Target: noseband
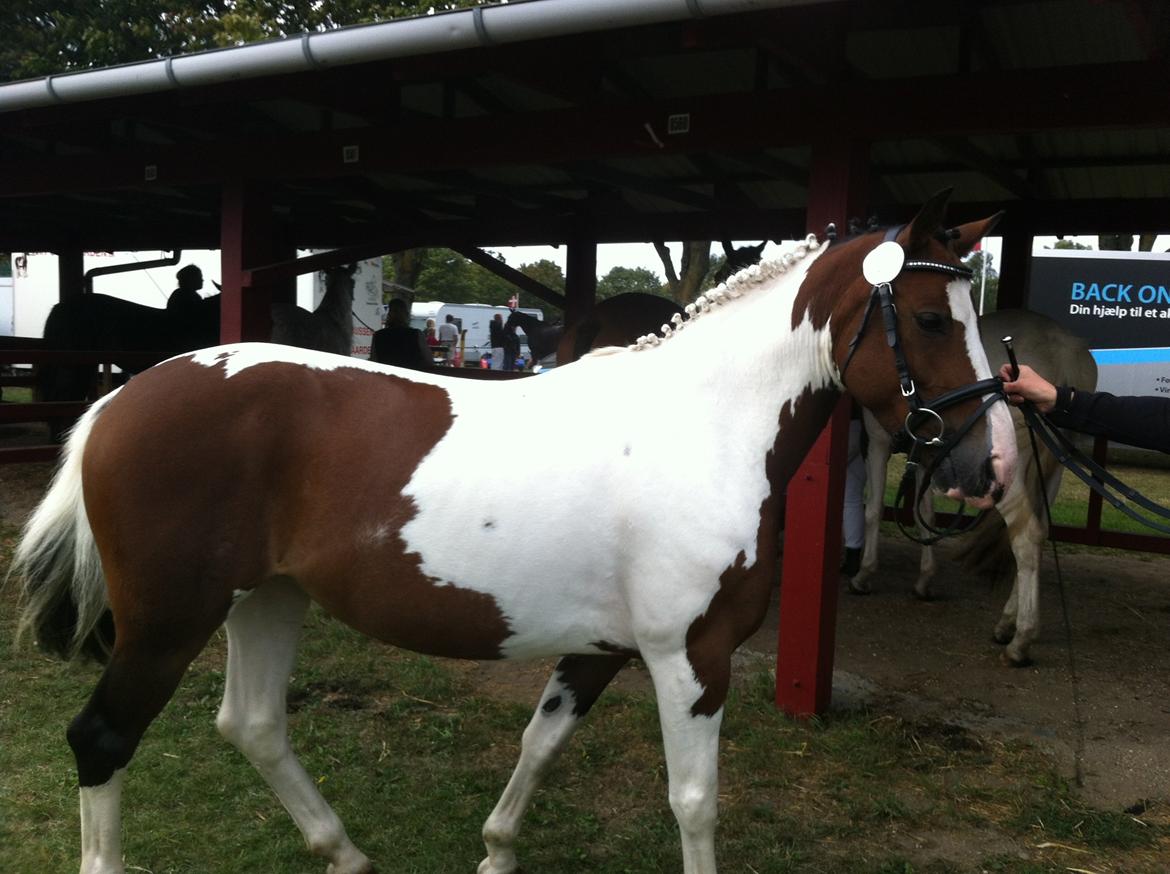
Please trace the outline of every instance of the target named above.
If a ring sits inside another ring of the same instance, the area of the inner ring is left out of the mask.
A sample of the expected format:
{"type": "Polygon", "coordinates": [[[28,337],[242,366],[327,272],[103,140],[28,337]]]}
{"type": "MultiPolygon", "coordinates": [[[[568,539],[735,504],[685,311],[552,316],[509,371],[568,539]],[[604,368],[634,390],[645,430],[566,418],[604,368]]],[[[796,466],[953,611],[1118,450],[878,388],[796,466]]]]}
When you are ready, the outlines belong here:
{"type": "Polygon", "coordinates": [[[984,517],[982,513],[964,523],[962,504],[954,525],[938,529],[922,519],[918,507],[918,490],[915,483],[921,449],[928,447],[938,450],[923,474],[927,484],[938,468],[994,403],[1006,399],[1001,378],[994,376],[943,393],[929,402],[924,402],[911,375],[900,341],[894,295],[894,282],[905,271],[923,271],[939,273],[956,278],[971,279],[974,272],[965,266],[927,260],[906,260],[904,249],[894,240],[902,227],[893,227],[887,231],[883,242],[868,254],[863,264],[863,273],[872,286],[861,324],[849,345],[849,351],[840,373],[842,379],[862,340],[873,312],[880,306],[887,344],[892,351],[902,394],[910,408],[902,429],[892,436],[891,450],[907,454],[906,469],[894,505],[900,508],[907,499],[911,501],[916,522],[931,535],[921,538],[903,528],[903,533],[917,542],[928,544],[969,530],[984,517]],[[964,423],[949,434],[939,411],[988,395],[964,423]]]}

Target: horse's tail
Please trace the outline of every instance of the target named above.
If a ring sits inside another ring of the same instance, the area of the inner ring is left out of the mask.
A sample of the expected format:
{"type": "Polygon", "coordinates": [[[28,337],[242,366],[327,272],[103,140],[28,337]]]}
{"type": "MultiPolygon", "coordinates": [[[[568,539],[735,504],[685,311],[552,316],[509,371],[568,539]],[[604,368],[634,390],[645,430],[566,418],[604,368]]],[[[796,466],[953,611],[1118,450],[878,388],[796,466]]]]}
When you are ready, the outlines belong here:
{"type": "Polygon", "coordinates": [[[21,582],[21,612],[16,638],[18,642],[30,631],[40,647],[67,660],[82,654],[104,662],[113,644],[113,625],[108,603],[104,574],[84,505],[81,472],[82,453],[98,413],[114,392],[92,406],[74,428],[63,451],[63,459],[48,492],[26,524],[8,574],[21,582]]]}

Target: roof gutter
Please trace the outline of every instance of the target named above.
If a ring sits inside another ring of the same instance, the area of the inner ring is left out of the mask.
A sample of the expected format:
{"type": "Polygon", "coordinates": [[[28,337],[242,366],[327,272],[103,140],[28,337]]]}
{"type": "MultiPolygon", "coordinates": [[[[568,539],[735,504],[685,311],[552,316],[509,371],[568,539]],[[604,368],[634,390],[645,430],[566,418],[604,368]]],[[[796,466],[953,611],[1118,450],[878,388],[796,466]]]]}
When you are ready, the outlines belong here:
{"type": "Polygon", "coordinates": [[[0,85],[0,112],[221,84],[246,79],[406,57],[690,19],[823,3],[830,0],[587,0],[529,0],[346,28],[150,61],[50,76],[0,85]]]}

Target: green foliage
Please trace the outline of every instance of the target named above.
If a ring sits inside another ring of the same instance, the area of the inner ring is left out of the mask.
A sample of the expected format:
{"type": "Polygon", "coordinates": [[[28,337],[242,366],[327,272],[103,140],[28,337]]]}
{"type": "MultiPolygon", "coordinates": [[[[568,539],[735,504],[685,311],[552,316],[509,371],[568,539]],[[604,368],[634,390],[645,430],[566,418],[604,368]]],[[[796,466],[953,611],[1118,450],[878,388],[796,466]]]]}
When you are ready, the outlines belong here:
{"type": "Polygon", "coordinates": [[[1058,239],[1052,246],[1046,247],[1056,250],[1092,250],[1092,246],[1080,243],[1070,239],[1058,239]]]}
{"type": "Polygon", "coordinates": [[[668,290],[659,276],[652,271],[645,268],[631,268],[616,266],[597,282],[597,296],[599,300],[625,293],[647,293],[669,297],[668,290]]]}
{"type": "Polygon", "coordinates": [[[974,274],[972,281],[972,295],[977,308],[982,294],[983,306],[983,312],[993,312],[997,307],[999,277],[994,265],[994,256],[984,248],[979,251],[973,252],[964,260],[964,264],[972,270],[974,274]],[[986,279],[986,288],[981,288],[984,278],[983,270],[985,261],[987,266],[986,279]]]}
{"type": "MultiPolygon", "coordinates": [[[[404,280],[401,284],[414,288],[416,301],[437,300],[449,303],[480,303],[492,305],[507,305],[509,298],[519,290],[511,283],[453,251],[441,248],[415,249],[417,262],[411,266],[415,277],[413,283],[404,280]]],[[[550,260],[543,259],[534,263],[521,265],[518,270],[555,291],[564,292],[565,278],[559,266],[550,260]]],[[[520,307],[548,309],[549,305],[530,293],[521,291],[519,297],[520,307]]],[[[391,282],[400,282],[393,268],[391,259],[385,259],[384,268],[391,282]]],[[[497,258],[504,264],[506,259],[497,254],[497,258]]]]}
{"type": "Polygon", "coordinates": [[[303,32],[325,31],[346,25],[380,21],[478,5],[483,0],[445,0],[441,2],[420,2],[416,0],[335,0],[329,3],[307,0],[172,0],[163,7],[151,0],[8,0],[0,6],[0,29],[5,35],[0,47],[0,81],[37,77],[73,70],[121,64],[286,36],[303,32]]]}

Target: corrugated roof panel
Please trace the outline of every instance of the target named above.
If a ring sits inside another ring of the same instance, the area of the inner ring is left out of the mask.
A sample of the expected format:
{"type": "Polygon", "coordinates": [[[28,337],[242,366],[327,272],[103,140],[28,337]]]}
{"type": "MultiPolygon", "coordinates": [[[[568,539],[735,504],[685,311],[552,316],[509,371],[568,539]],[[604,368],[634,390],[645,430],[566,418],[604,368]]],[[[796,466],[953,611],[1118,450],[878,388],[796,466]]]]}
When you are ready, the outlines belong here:
{"type": "Polygon", "coordinates": [[[755,52],[748,50],[704,52],[700,55],[688,53],[642,58],[622,64],[623,68],[654,98],[670,98],[682,96],[697,96],[738,92],[752,88],[756,69],[755,52]]]}
{"type": "Polygon", "coordinates": [[[995,4],[981,10],[982,24],[993,54],[1005,68],[1022,69],[1142,60],[1147,56],[1142,47],[1143,35],[1136,32],[1125,3],[1089,2],[1082,0],[1046,0],[1046,2],[995,4]]]}
{"type": "Polygon", "coordinates": [[[958,27],[939,26],[898,30],[890,29],[868,30],[850,34],[846,47],[847,60],[870,78],[883,79],[953,74],[958,70],[960,32],[958,27]]]}

